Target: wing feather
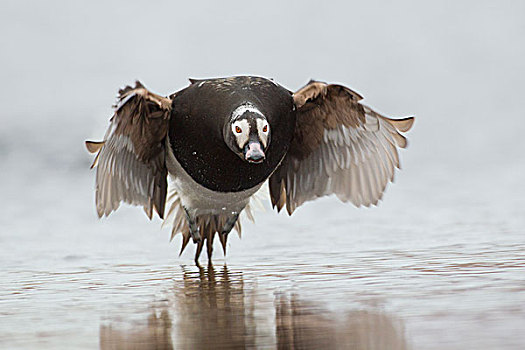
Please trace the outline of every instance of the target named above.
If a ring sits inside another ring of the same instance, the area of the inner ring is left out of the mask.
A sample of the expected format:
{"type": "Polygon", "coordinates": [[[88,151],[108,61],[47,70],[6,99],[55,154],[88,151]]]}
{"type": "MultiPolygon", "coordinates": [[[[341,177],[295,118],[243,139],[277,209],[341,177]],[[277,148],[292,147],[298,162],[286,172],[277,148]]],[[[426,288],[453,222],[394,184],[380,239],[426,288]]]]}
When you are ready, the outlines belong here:
{"type": "Polygon", "coordinates": [[[397,148],[405,148],[407,144],[406,138],[400,134],[409,130],[413,126],[414,118],[392,119],[383,116],[361,103],[362,96],[343,86],[312,81],[293,95],[297,111],[296,129],[290,150],[279,167],[270,178],[270,193],[273,205],[279,212],[285,204],[289,215],[304,202],[334,193],[342,202],[350,201],[357,206],[365,206],[376,205],[381,198],[388,182],[393,180],[394,170],[400,167],[397,148]]]}
{"type": "Polygon", "coordinates": [[[142,206],[150,219],[154,210],[163,218],[167,188],[167,170],[165,162],[165,142],[171,109],[171,100],[148,91],[141,83],[137,81],[135,87],[127,86],[119,91],[119,96],[111,122],[103,142],[86,141],[86,148],[92,153],[97,153],[92,167],[97,166],[96,179],[96,206],[99,217],[108,215],[119,207],[121,202],[142,206]]]}

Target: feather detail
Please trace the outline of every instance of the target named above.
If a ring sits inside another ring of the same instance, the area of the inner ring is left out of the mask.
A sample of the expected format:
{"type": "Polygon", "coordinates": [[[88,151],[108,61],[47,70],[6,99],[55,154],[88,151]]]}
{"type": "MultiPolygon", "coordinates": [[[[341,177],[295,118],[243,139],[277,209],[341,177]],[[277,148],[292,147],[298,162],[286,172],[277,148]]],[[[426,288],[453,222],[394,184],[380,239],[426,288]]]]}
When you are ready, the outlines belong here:
{"type": "Polygon", "coordinates": [[[414,122],[414,118],[392,119],[383,116],[361,103],[362,96],[344,86],[312,81],[293,95],[297,113],[296,129],[290,149],[279,167],[270,178],[269,184],[272,206],[279,211],[285,206],[290,216],[297,207],[305,202],[320,197],[334,194],[343,202],[350,201],[357,206],[377,205],[388,182],[393,180],[395,167],[400,168],[399,156],[397,148],[406,148],[407,140],[401,133],[409,130],[414,122]]]}
{"type": "MultiPolygon", "coordinates": [[[[168,190],[167,203],[167,211],[161,227],[171,225],[171,231],[170,242],[178,233],[182,234],[182,244],[179,256],[185,250],[191,238],[186,213],[182,205],[180,197],[175,188],[174,184],[170,181],[168,190]]],[[[206,241],[207,250],[209,259],[211,259],[213,248],[213,242],[217,234],[222,245],[224,254],[226,254],[226,245],[229,232],[224,233],[223,230],[231,216],[226,213],[220,213],[218,214],[207,214],[196,216],[196,225],[200,228],[201,238],[201,242],[206,241]]],[[[266,198],[267,189],[265,184],[255,194],[251,196],[249,202],[233,224],[233,228],[241,239],[242,235],[242,231],[241,222],[244,217],[253,222],[254,218],[253,213],[254,209],[264,209],[260,199],[266,198]]],[[[196,247],[199,254],[196,256],[197,260],[203,248],[199,246],[199,240],[196,247]]]]}
{"type": "Polygon", "coordinates": [[[167,189],[167,171],[165,163],[165,152],[164,143],[167,133],[168,121],[171,110],[171,100],[148,91],[141,83],[137,81],[135,87],[127,86],[119,91],[119,95],[114,114],[110,121],[110,125],[102,142],[86,141],[86,147],[90,153],[97,153],[91,168],[97,167],[96,174],[96,206],[99,217],[108,215],[119,207],[121,202],[142,206],[147,216],[151,219],[154,210],[158,213],[159,217],[163,218],[167,189]]]}

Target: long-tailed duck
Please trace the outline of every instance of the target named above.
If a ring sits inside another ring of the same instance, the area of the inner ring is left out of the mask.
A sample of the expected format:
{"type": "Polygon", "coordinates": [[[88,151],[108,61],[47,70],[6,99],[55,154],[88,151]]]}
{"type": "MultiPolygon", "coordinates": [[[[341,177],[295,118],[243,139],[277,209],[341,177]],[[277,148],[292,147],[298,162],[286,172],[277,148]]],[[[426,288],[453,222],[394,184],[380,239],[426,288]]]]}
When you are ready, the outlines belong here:
{"type": "Polygon", "coordinates": [[[395,166],[399,168],[398,147],[405,148],[408,141],[401,134],[411,128],[415,118],[393,119],[382,116],[361,102],[362,96],[344,86],[312,81],[294,93],[272,81],[261,77],[237,76],[228,78],[192,80],[188,87],[165,97],[150,92],[138,81],[134,87],[128,86],[120,90],[117,105],[103,142],[85,142],[89,151],[97,154],[92,167],[96,166],[96,207],[99,216],[109,215],[123,202],[142,206],[150,219],[154,210],[173,225],[172,237],[180,232],[183,236],[182,252],[191,238],[197,245],[195,257],[196,264],[206,241],[209,260],[212,255],[213,240],[217,232],[225,252],[228,234],[234,227],[240,233],[239,215],[244,209],[251,218],[247,204],[267,179],[272,206],[280,211],[284,206],[290,216],[302,203],[334,193],[343,202],[349,201],[358,206],[376,205],[389,181],[393,180],[395,166]],[[169,208],[166,215],[165,210],[167,200],[169,208]],[[170,183],[170,193],[168,197],[168,179],[170,183]]]}

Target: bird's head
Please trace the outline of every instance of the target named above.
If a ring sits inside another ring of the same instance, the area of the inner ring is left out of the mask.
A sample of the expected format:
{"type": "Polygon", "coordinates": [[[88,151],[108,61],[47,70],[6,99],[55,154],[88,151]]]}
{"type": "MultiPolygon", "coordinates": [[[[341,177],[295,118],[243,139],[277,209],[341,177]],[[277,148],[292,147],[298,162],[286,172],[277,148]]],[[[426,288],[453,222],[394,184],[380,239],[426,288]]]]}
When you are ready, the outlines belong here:
{"type": "Polygon", "coordinates": [[[266,118],[256,107],[249,103],[245,103],[237,107],[232,113],[225,125],[223,132],[224,140],[230,149],[245,161],[252,163],[262,163],[265,159],[265,153],[270,143],[270,126],[266,118]]]}

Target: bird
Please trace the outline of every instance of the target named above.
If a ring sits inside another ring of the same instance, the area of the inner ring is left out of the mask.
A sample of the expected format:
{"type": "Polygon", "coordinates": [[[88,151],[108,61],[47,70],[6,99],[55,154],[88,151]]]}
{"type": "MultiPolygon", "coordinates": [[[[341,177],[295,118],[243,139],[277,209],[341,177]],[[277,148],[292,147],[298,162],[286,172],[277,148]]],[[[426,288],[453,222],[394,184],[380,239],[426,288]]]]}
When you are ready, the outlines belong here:
{"type": "Polygon", "coordinates": [[[225,78],[191,79],[188,86],[165,97],[148,90],[140,81],[120,89],[108,129],[102,141],[85,141],[88,151],[96,154],[91,168],[96,168],[95,200],[98,217],[107,216],[118,208],[121,202],[142,207],[149,218],[156,212],[164,222],[172,225],[171,239],[182,233],[181,255],[190,241],[196,244],[195,263],[199,266],[199,258],[205,243],[210,264],[212,259],[214,237],[219,237],[225,255],[228,235],[234,228],[240,236],[241,228],[239,215],[243,211],[253,220],[250,201],[266,182],[272,207],[280,212],[284,207],[290,216],[302,204],[320,197],[334,195],[343,202],[352,202],[356,207],[377,205],[388,183],[393,181],[395,169],[400,167],[398,149],[407,147],[407,139],[402,134],[410,130],[415,120],[413,116],[395,119],[384,116],[364,104],[362,95],[345,86],[313,80],[294,92],[267,78],[254,76],[234,76],[225,78]]]}

